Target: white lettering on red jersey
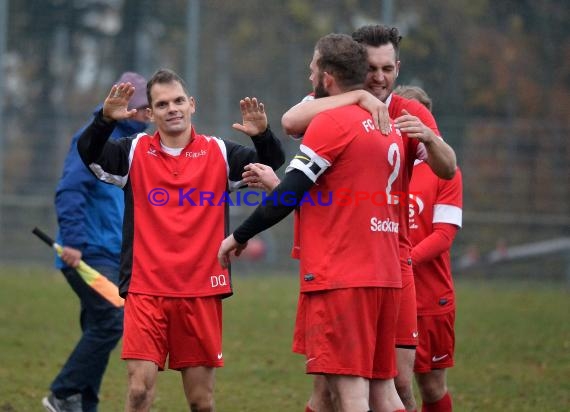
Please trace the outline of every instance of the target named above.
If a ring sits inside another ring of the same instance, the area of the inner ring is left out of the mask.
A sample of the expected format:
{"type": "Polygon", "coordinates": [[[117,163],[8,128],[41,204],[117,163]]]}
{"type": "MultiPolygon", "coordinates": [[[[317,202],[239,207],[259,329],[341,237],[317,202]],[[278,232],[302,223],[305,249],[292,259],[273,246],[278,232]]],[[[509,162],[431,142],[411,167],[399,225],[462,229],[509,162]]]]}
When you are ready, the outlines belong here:
{"type": "MultiPolygon", "coordinates": [[[[302,292],[349,287],[401,287],[398,239],[399,210],[401,205],[387,203],[382,206],[373,203],[370,197],[360,201],[357,206],[334,201],[328,206],[304,204],[300,207],[299,233],[300,279],[302,292]],[[375,223],[373,231],[370,224],[373,218],[375,223]]],[[[318,199],[318,193],[336,193],[340,190],[350,194],[363,193],[371,194],[381,192],[389,199],[392,191],[401,193],[402,178],[401,163],[403,149],[401,136],[395,130],[386,137],[370,125],[370,114],[355,104],[323,112],[314,118],[304,136],[300,154],[292,160],[287,170],[298,169],[316,183],[308,194],[314,199],[318,199]]]]}

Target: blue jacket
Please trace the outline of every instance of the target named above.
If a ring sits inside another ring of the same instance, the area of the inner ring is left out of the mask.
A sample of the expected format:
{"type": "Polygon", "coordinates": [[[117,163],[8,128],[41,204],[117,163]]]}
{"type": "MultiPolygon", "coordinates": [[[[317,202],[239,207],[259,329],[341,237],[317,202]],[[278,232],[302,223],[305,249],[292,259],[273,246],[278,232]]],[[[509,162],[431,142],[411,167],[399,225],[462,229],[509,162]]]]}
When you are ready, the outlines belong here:
{"type": "MultiPolygon", "coordinates": [[[[113,185],[104,183],[97,179],[87,168],[82,161],[77,150],[77,140],[87,125],[91,123],[92,118],[86,125],[73,136],[68,154],[65,160],[62,176],[57,187],[55,197],[55,205],[59,228],[57,239],[59,244],[79,249],[82,253],[82,259],[88,264],[98,266],[119,267],[121,246],[124,205],[123,193],[121,189],[113,185]]],[[[146,129],[147,124],[133,120],[118,121],[111,136],[112,140],[142,132],[146,129]]],[[[56,267],[61,268],[67,266],[56,256],[56,267]]],[[[99,105],[95,113],[101,109],[99,105]]]]}

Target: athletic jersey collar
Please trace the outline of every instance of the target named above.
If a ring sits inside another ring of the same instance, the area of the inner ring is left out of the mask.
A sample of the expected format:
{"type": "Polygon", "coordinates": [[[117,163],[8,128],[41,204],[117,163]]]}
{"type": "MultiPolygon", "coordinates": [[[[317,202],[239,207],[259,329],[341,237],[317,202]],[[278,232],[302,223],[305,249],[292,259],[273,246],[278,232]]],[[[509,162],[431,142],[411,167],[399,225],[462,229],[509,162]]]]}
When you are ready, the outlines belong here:
{"type": "Polygon", "coordinates": [[[386,105],[389,109],[392,99],[393,93],[391,93],[388,97],[385,102],[386,105]]]}
{"type": "MultiPolygon", "coordinates": [[[[156,149],[160,151],[162,151],[162,147],[161,143],[160,134],[157,130],[152,137],[151,142],[150,144],[156,149]]],[[[196,136],[195,130],[193,126],[191,129],[191,134],[190,139],[186,146],[181,150],[183,150],[187,147],[195,140],[196,136]]]]}

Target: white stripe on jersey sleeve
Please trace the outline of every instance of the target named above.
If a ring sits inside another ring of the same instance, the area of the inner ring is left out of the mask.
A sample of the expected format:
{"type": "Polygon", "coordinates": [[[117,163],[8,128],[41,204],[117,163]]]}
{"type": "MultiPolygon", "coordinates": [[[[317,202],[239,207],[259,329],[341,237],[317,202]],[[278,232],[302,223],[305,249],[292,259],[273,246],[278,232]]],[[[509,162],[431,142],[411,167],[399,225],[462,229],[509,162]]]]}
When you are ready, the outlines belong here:
{"type": "Polygon", "coordinates": [[[103,169],[98,163],[92,163],[88,166],[98,179],[104,182],[112,184],[122,188],[124,187],[126,183],[128,178],[128,174],[125,176],[114,175],[106,172],[103,169]]]}
{"type": "MultiPolygon", "coordinates": [[[[226,165],[226,174],[229,178],[229,164],[227,154],[227,149],[223,140],[214,136],[205,136],[207,140],[213,139],[217,143],[220,148],[223,157],[226,165]]],[[[228,188],[230,192],[238,189],[243,186],[242,180],[237,181],[233,181],[228,178],[228,188]]]]}
{"type": "Polygon", "coordinates": [[[285,171],[286,173],[294,169],[296,169],[304,173],[311,181],[315,182],[320,175],[325,172],[328,167],[330,167],[330,163],[325,159],[316,154],[312,149],[304,145],[300,145],[300,150],[301,154],[297,154],[290,163],[285,171]]]}
{"type": "Polygon", "coordinates": [[[104,182],[112,184],[122,188],[124,187],[126,183],[128,178],[128,174],[125,176],[114,175],[106,172],[103,169],[98,163],[92,163],[88,166],[98,179],[104,182]]]}
{"type": "Polygon", "coordinates": [[[104,182],[112,184],[122,188],[126,185],[129,175],[131,165],[136,147],[141,137],[145,135],[144,133],[139,133],[133,140],[130,147],[129,158],[128,157],[129,170],[126,175],[123,176],[111,174],[103,170],[100,164],[95,163],[91,163],[89,167],[98,179],[104,182]]]}
{"type": "Polygon", "coordinates": [[[434,206],[433,223],[446,223],[453,224],[461,228],[462,226],[462,209],[456,206],[443,204],[437,204],[434,206]]]}

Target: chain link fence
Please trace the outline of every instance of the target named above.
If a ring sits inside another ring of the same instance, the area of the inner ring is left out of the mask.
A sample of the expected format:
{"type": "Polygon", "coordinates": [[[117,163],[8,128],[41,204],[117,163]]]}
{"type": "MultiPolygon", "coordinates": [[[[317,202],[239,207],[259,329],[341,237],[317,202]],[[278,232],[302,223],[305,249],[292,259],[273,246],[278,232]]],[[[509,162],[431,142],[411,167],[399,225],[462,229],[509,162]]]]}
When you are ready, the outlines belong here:
{"type": "MultiPolygon", "coordinates": [[[[88,120],[90,111],[103,99],[108,88],[122,70],[136,70],[148,76],[159,67],[172,67],[185,77],[199,105],[193,121],[199,131],[247,143],[247,139],[232,131],[231,124],[240,119],[238,101],[245,96],[259,96],[266,104],[271,125],[278,134],[281,114],[305,95],[309,87],[307,70],[315,40],[329,31],[349,32],[361,24],[376,22],[381,6],[375,1],[347,2],[317,1],[298,9],[299,2],[279,3],[247,1],[244,5],[260,8],[255,14],[232,2],[173,1],[172,10],[146,0],[71,2],[47,2],[37,9],[31,9],[27,0],[0,9],[6,22],[7,47],[3,56],[3,108],[0,159],[0,264],[51,264],[52,253],[30,235],[34,225],[54,234],[57,226],[52,199],[72,134],[88,120]],[[260,14],[271,18],[270,27],[258,24],[260,14]],[[225,13],[219,13],[221,3],[226,5],[225,13]],[[30,32],[30,18],[36,23],[30,32]],[[316,19],[311,7],[320,12],[316,19]]],[[[456,150],[464,179],[464,228],[458,234],[452,252],[456,274],[470,276],[507,276],[570,279],[569,251],[563,246],[570,235],[570,123],[560,114],[547,119],[516,117],[525,101],[506,98],[509,117],[444,116],[461,112],[464,87],[460,86],[462,68],[447,61],[434,61],[419,71],[422,53],[414,55],[415,45],[429,47],[429,41],[412,38],[402,50],[402,59],[413,67],[403,65],[399,81],[406,83],[423,79],[441,114],[435,113],[443,135],[456,150]],[[428,79],[434,67],[449,68],[428,79]],[[447,73],[456,74],[450,81],[440,81],[447,73]]],[[[271,266],[281,270],[296,272],[297,265],[289,256],[293,226],[289,218],[263,235],[263,252],[243,261],[244,269],[271,266]]],[[[437,16],[430,15],[428,6],[397,2],[393,15],[403,32],[416,33],[426,20],[445,14],[435,6],[437,16]]],[[[232,226],[240,222],[252,208],[232,207],[232,226]]],[[[282,137],[289,157],[296,151],[298,143],[282,137]]],[[[553,38],[564,38],[555,29],[568,30],[559,24],[544,32],[553,38]]],[[[450,55],[459,60],[465,46],[458,43],[450,55]]],[[[438,57],[421,48],[430,59],[438,57]]],[[[513,78],[504,84],[515,87],[513,78]]],[[[526,69],[518,66],[517,75],[526,69]]]]}
{"type": "MultiPolygon", "coordinates": [[[[530,278],[537,277],[560,280],[570,280],[569,261],[570,251],[564,245],[564,239],[570,239],[570,146],[566,142],[570,127],[562,124],[546,126],[542,121],[495,119],[442,119],[440,123],[443,134],[456,150],[464,181],[464,226],[457,236],[452,252],[456,275],[492,277],[505,276],[530,278]],[[528,249],[516,254],[512,248],[522,246],[528,249]]],[[[51,252],[30,235],[34,225],[54,234],[56,228],[53,196],[67,148],[67,139],[60,139],[55,157],[44,156],[40,148],[26,146],[24,142],[13,142],[2,155],[11,173],[6,174],[0,214],[2,245],[0,259],[2,263],[27,264],[44,264],[51,259],[51,252]],[[33,168],[42,173],[30,173],[33,168]]],[[[260,236],[261,242],[256,253],[237,264],[238,268],[250,269],[270,266],[279,270],[295,272],[298,265],[289,257],[292,238],[292,220],[289,218],[260,236]]],[[[252,211],[252,206],[231,206],[231,226],[235,226],[252,211]]],[[[79,118],[67,121],[64,135],[71,136],[75,126],[84,120],[79,118]]],[[[298,143],[283,138],[289,155],[294,152],[298,143]]]]}

